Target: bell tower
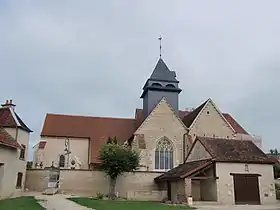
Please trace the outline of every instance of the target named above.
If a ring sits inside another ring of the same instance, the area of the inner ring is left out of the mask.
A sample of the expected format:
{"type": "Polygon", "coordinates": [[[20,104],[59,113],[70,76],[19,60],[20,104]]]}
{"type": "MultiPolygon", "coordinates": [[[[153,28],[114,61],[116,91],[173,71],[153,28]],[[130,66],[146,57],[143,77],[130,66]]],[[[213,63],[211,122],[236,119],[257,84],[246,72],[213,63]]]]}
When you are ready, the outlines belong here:
{"type": "Polygon", "coordinates": [[[179,93],[182,91],[179,87],[179,82],[176,78],[176,74],[175,71],[170,71],[169,69],[161,57],[161,53],[160,52],[160,57],[150,77],[146,82],[143,88],[143,91],[141,97],[143,100],[143,114],[145,119],[155,107],[162,98],[165,97],[174,110],[178,113],[179,93]]]}

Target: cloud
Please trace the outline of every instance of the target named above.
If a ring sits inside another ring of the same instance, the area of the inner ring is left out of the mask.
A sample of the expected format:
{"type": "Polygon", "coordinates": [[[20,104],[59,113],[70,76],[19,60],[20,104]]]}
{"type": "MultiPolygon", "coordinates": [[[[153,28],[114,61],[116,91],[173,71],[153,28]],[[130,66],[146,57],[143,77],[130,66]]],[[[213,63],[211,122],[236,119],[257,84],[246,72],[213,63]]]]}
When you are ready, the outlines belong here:
{"type": "Polygon", "coordinates": [[[17,110],[24,120],[35,132],[31,138],[31,145],[38,141],[45,114],[49,112],[104,116],[130,117],[134,115],[134,108],[143,106],[140,99],[141,89],[156,64],[159,55],[158,36],[163,35],[163,57],[170,69],[175,70],[183,90],[180,96],[180,107],[196,106],[210,96],[223,111],[232,113],[242,125],[252,133],[262,135],[265,148],[278,147],[276,129],[279,112],[276,108],[279,104],[278,92],[280,85],[278,81],[279,69],[280,43],[279,39],[280,31],[278,9],[280,5],[278,1],[237,0],[225,1],[221,0],[203,1],[146,1],[132,2],[127,0],[102,2],[98,1],[60,1],[0,1],[0,43],[1,49],[0,53],[1,85],[1,99],[13,98],[17,105],[17,110]]]}

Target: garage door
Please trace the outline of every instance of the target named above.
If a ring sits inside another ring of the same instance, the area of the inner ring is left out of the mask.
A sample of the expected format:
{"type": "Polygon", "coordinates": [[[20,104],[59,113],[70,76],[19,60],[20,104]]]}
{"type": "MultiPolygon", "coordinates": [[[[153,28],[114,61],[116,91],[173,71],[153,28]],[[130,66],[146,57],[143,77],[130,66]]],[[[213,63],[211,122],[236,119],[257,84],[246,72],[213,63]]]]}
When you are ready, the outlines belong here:
{"type": "Polygon", "coordinates": [[[234,187],[235,203],[238,204],[260,204],[260,200],[259,187],[258,175],[250,174],[235,174],[233,175],[234,183],[234,187]]]}

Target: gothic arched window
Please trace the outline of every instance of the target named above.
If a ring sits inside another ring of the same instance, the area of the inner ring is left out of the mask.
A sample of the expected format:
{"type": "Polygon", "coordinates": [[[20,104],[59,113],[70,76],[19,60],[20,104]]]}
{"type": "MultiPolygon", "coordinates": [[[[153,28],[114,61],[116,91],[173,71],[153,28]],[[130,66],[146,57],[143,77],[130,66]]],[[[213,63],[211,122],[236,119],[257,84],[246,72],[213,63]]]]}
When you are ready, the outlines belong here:
{"type": "Polygon", "coordinates": [[[163,170],[167,170],[173,168],[173,147],[172,143],[168,138],[164,137],[158,141],[155,152],[155,169],[163,170]]]}
{"type": "Polygon", "coordinates": [[[60,155],[59,160],[59,167],[65,167],[65,156],[64,155],[60,155]]]}

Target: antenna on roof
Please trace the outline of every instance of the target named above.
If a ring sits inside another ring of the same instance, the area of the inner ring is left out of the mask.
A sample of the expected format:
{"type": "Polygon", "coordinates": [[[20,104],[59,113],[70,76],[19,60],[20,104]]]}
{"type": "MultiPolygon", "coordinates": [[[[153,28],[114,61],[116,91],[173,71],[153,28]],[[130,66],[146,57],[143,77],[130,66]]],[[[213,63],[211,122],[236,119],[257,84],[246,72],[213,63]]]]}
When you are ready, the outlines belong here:
{"type": "Polygon", "coordinates": [[[160,45],[160,57],[161,59],[162,51],[162,44],[161,39],[162,41],[162,36],[161,36],[157,39],[159,39],[160,45]]]}

